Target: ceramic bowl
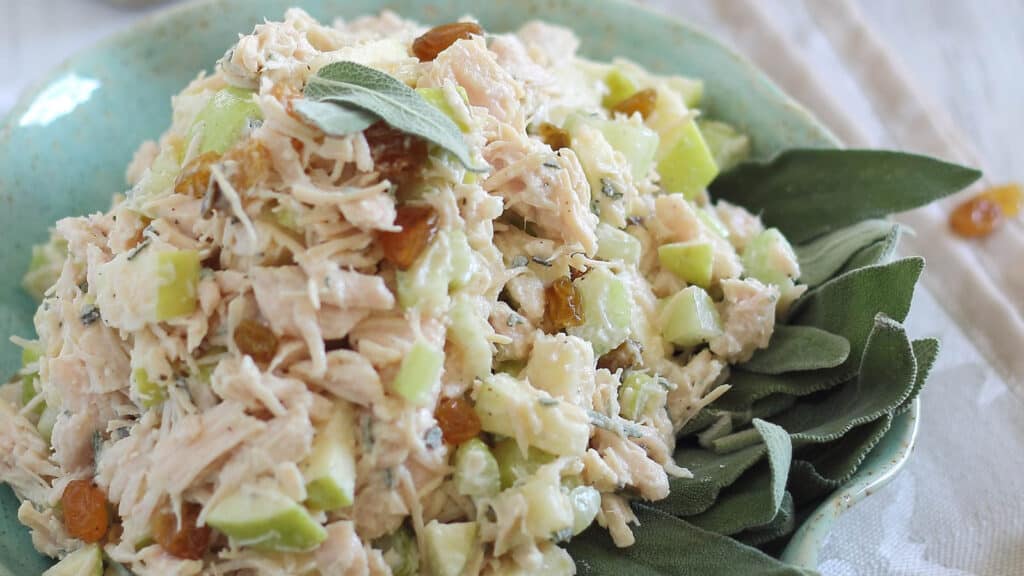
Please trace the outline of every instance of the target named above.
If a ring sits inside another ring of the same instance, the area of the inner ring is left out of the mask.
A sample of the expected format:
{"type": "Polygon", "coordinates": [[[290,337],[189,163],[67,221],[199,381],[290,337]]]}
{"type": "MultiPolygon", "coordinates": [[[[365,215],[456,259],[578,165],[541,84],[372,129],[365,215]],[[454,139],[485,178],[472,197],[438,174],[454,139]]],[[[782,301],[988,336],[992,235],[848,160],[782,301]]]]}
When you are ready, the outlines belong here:
{"type": "MultiPolygon", "coordinates": [[[[706,35],[670,19],[618,0],[432,0],[429,4],[413,0],[210,0],[177,6],[156,15],[65,62],[22,99],[0,128],[0,271],[0,334],[31,336],[34,305],[18,283],[28,263],[32,244],[45,239],[47,227],[60,217],[106,209],[112,194],[124,191],[124,170],[139,142],[158,136],[170,120],[170,98],[202,69],[210,69],[241,32],[248,32],[265,17],[280,18],[289,5],[300,5],[318,19],[349,18],[387,8],[425,22],[444,22],[472,12],[490,31],[514,30],[527,20],[540,18],[572,27],[581,38],[583,54],[598,59],[626,56],[659,73],[680,73],[705,80],[705,113],[732,123],[752,137],[754,157],[765,158],[791,147],[835,147],[838,141],[748,62],[706,35]]],[[[855,478],[819,509],[799,530],[784,554],[788,560],[813,568],[823,536],[839,513],[890,478],[908,456],[916,428],[916,410],[900,418],[855,478]]],[[[49,563],[34,552],[26,530],[16,520],[16,501],[7,486],[0,487],[0,576],[24,576],[40,573],[49,563]]],[[[11,374],[18,368],[18,352],[14,346],[0,343],[0,374],[11,374]]]]}

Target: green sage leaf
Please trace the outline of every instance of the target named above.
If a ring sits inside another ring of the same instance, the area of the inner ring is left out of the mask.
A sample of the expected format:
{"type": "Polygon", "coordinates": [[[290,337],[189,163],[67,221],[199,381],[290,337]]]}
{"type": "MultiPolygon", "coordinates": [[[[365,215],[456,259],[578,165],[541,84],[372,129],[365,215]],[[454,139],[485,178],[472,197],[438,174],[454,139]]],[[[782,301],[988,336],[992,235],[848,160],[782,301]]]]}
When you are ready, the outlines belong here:
{"type": "Polygon", "coordinates": [[[760,213],[766,225],[779,228],[791,243],[801,243],[861,221],[911,209],[959,191],[981,177],[980,171],[924,156],[891,151],[872,150],[796,149],[783,152],[768,163],[745,163],[718,177],[710,186],[712,196],[743,206],[754,213],[760,213]]]}
{"type": "Polygon", "coordinates": [[[750,360],[737,366],[745,371],[763,374],[779,374],[836,367],[846,362],[850,349],[850,344],[844,337],[810,326],[777,325],[767,348],[756,351],[750,360]]]}
{"type": "Polygon", "coordinates": [[[893,246],[898,237],[899,225],[885,220],[868,220],[817,238],[806,243],[794,246],[801,270],[800,282],[811,287],[817,286],[831,278],[845,266],[855,255],[880,241],[893,237],[893,246]]]}
{"type": "Polygon", "coordinates": [[[895,410],[894,415],[899,415],[909,410],[913,402],[918,397],[926,382],[937,359],[940,348],[940,341],[935,338],[913,340],[912,345],[917,366],[917,375],[911,392],[901,405],[895,410]]]}
{"type": "Polygon", "coordinates": [[[794,531],[796,526],[796,519],[794,499],[791,493],[787,491],[784,496],[782,503],[776,515],[768,525],[747,530],[733,537],[750,546],[761,546],[788,535],[794,531]]]}
{"type": "Polygon", "coordinates": [[[293,109],[306,121],[316,126],[329,135],[338,136],[362,131],[381,119],[376,115],[363,109],[341,106],[329,103],[305,99],[293,101],[293,109]]]}
{"type": "Polygon", "coordinates": [[[893,415],[886,413],[876,420],[852,429],[836,441],[820,445],[808,446],[808,450],[803,450],[793,462],[788,486],[800,503],[814,500],[839,487],[850,479],[870,452],[890,429],[893,415]]]}
{"type": "MultiPolygon", "coordinates": [[[[397,130],[424,138],[453,154],[467,169],[479,172],[486,171],[487,167],[477,167],[471,159],[469,149],[458,126],[447,116],[424,99],[420,94],[397,79],[381,71],[353,62],[334,62],[322,68],[307,83],[304,93],[306,99],[317,103],[329,103],[350,110],[357,109],[374,114],[397,130]]],[[[312,122],[329,134],[336,135],[328,130],[337,119],[333,117],[327,119],[314,111],[312,122]]],[[[353,125],[351,118],[339,123],[342,127],[353,125]]]]}

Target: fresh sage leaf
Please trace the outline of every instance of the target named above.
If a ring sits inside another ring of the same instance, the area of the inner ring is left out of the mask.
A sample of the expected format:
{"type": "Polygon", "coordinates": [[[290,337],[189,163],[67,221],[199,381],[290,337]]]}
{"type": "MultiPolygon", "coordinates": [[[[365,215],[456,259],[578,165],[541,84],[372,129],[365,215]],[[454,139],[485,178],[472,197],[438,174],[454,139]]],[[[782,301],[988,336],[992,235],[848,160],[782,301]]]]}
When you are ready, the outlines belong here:
{"type": "Polygon", "coordinates": [[[823,149],[794,149],[782,153],[768,163],[745,163],[720,176],[711,184],[710,191],[713,197],[729,201],[761,215],[766,225],[779,228],[791,243],[803,243],[816,237],[867,219],[876,218],[922,206],[965,188],[981,176],[980,171],[924,156],[891,151],[823,149]]]}
{"type": "Polygon", "coordinates": [[[362,131],[381,119],[377,115],[359,108],[349,107],[318,101],[306,99],[301,99],[293,101],[293,108],[303,119],[319,128],[325,133],[332,136],[341,136],[362,131]]]}
{"type": "Polygon", "coordinates": [[[752,358],[738,367],[746,371],[764,374],[780,374],[791,372],[813,370],[836,367],[846,362],[850,349],[850,344],[844,337],[810,326],[776,325],[768,347],[755,352],[752,358]]]}
{"type": "Polygon", "coordinates": [[[788,565],[734,539],[701,529],[685,521],[638,503],[634,508],[640,524],[633,528],[637,542],[629,548],[616,548],[606,530],[595,526],[569,541],[567,549],[576,561],[578,576],[619,576],[623,574],[634,576],[725,576],[749,575],[768,576],[816,576],[817,572],[788,565]]]}
{"type": "MultiPolygon", "coordinates": [[[[350,110],[361,110],[375,115],[397,130],[423,138],[450,152],[469,170],[479,172],[487,171],[487,167],[477,167],[471,158],[469,149],[458,126],[447,116],[424,99],[420,94],[397,79],[381,71],[353,62],[344,61],[329,64],[320,69],[317,74],[308,81],[304,93],[306,99],[318,103],[328,103],[350,110]]],[[[310,120],[325,132],[337,118],[326,118],[315,114],[310,120]],[[320,124],[324,119],[332,121],[320,124]]],[[[344,126],[354,124],[350,118],[338,123],[344,126]]]]}
{"type": "Polygon", "coordinates": [[[734,536],[738,540],[750,546],[761,546],[790,534],[796,529],[796,518],[794,501],[791,493],[787,491],[784,496],[782,503],[774,519],[767,525],[747,530],[734,536]]]}
{"type": "Polygon", "coordinates": [[[899,415],[909,410],[914,400],[918,397],[926,382],[937,359],[940,348],[940,341],[934,338],[926,338],[913,341],[912,345],[917,366],[917,375],[912,389],[907,398],[896,410],[894,415],[899,415]]]}
{"type": "Polygon", "coordinates": [[[836,441],[821,445],[809,446],[810,450],[803,450],[793,462],[790,476],[789,487],[800,503],[812,501],[837,488],[850,479],[870,452],[890,429],[893,415],[887,413],[878,419],[852,429],[836,441]]]}
{"type": "Polygon", "coordinates": [[[736,369],[732,371],[729,383],[733,388],[712,404],[712,408],[737,413],[757,405],[760,400],[778,396],[798,397],[808,395],[835,387],[855,377],[856,368],[842,368],[775,375],[754,373],[736,369]]]}
{"type": "Polygon", "coordinates": [[[898,237],[899,225],[885,220],[868,220],[817,238],[806,243],[793,246],[801,268],[800,282],[811,287],[817,286],[831,278],[847,264],[856,254],[880,241],[893,237],[893,245],[898,237]]]}

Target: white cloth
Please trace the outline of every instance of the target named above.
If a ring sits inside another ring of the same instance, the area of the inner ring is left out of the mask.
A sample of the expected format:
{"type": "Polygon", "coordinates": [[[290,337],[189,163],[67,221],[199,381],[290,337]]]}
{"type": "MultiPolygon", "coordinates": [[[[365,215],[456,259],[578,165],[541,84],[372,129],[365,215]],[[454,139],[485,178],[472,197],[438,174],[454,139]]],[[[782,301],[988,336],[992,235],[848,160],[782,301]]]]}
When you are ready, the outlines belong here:
{"type": "MultiPolygon", "coordinates": [[[[949,236],[945,226],[948,203],[903,218],[917,230],[907,249],[930,257],[925,281],[930,290],[920,292],[909,321],[914,336],[939,336],[944,348],[922,400],[921,430],[917,448],[905,470],[888,486],[841,516],[824,547],[821,569],[827,576],[872,576],[876,575],[997,576],[1024,574],[1024,322],[1024,267],[1019,264],[1024,235],[1018,219],[987,242],[964,242],[949,236]]],[[[961,1],[946,0],[642,0],[646,4],[712,32],[744,52],[852,146],[902,147],[981,166],[997,181],[1024,177],[1018,140],[1024,124],[1024,107],[1019,106],[1024,66],[1024,4],[1018,0],[961,1]],[[912,64],[911,71],[931,81],[927,89],[914,87],[878,36],[882,35],[912,64]],[[972,137],[972,145],[949,117],[953,115],[972,137]],[[953,83],[949,78],[968,78],[972,83],[953,83]]],[[[69,54],[151,12],[152,8],[128,10],[95,0],[0,0],[0,35],[5,41],[0,53],[0,115],[13,106],[18,93],[69,54]]]]}

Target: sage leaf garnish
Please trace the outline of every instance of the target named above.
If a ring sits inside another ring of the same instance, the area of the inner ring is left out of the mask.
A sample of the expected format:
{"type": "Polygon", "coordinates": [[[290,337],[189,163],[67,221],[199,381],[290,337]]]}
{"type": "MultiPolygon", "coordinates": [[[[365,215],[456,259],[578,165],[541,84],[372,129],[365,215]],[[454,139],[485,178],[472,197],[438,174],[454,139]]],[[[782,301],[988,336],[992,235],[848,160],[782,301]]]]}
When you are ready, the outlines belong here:
{"type": "Polygon", "coordinates": [[[883,220],[868,220],[817,238],[805,244],[794,246],[801,270],[800,282],[812,287],[819,285],[835,275],[839,271],[857,254],[876,243],[892,237],[891,244],[895,244],[898,239],[899,225],[883,220]]]}
{"type": "Polygon", "coordinates": [[[892,151],[870,150],[797,149],[784,152],[768,163],[745,163],[718,177],[710,186],[711,196],[740,205],[755,213],[760,213],[766,225],[779,228],[791,243],[801,243],[867,219],[876,218],[924,205],[965,188],[982,176],[979,171],[928,157],[892,151]]]}
{"type": "Polygon", "coordinates": [[[744,370],[764,374],[780,374],[788,372],[812,370],[837,367],[845,362],[849,354],[850,344],[844,337],[810,326],[778,325],[773,333],[769,347],[757,351],[749,361],[738,366],[744,370]]]}
{"type": "Polygon", "coordinates": [[[302,118],[318,127],[325,133],[332,136],[340,136],[357,132],[361,132],[381,119],[371,112],[362,109],[339,106],[330,103],[306,99],[293,101],[293,108],[302,118]]]}
{"type": "Polygon", "coordinates": [[[309,80],[304,91],[306,101],[329,104],[347,111],[341,114],[326,112],[324,107],[303,105],[300,114],[327,134],[338,136],[357,131],[351,129],[372,116],[382,120],[397,130],[423,138],[453,154],[466,169],[476,172],[486,171],[487,167],[476,166],[471,157],[469,149],[458,126],[446,115],[428,102],[414,90],[395,78],[383,72],[354,62],[345,61],[328,64],[309,80]],[[362,111],[363,117],[357,121],[352,111],[362,111]]]}

